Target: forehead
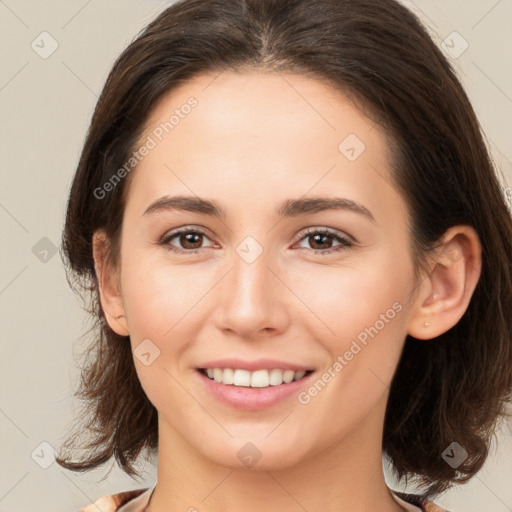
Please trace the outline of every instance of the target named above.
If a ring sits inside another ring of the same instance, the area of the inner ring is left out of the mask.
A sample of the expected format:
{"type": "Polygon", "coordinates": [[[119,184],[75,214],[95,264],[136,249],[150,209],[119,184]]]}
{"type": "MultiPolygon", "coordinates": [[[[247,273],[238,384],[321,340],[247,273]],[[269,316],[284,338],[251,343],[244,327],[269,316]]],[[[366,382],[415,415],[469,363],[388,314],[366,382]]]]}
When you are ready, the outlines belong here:
{"type": "Polygon", "coordinates": [[[132,186],[141,202],[169,193],[192,193],[202,197],[225,196],[235,191],[239,197],[265,203],[272,197],[286,193],[286,197],[331,192],[339,185],[355,200],[362,200],[365,195],[382,194],[384,185],[390,186],[390,158],[386,135],[380,126],[366,116],[341,92],[322,81],[295,74],[226,71],[216,75],[200,75],[182,84],[161,98],[148,117],[140,143],[152,146],[137,166],[132,186]]]}
{"type": "MultiPolygon", "coordinates": [[[[345,94],[324,81],[292,73],[247,71],[224,71],[216,75],[204,74],[196,76],[164,95],[153,108],[146,122],[144,134],[148,135],[157,130],[156,139],[185,130],[187,124],[193,124],[194,132],[204,136],[204,130],[208,130],[212,139],[216,133],[230,133],[240,135],[236,141],[238,145],[243,135],[273,136],[273,149],[293,137],[308,133],[314,139],[324,138],[327,145],[335,141],[345,132],[351,132],[375,144],[378,138],[387,136],[378,124],[365,116],[345,94]],[[190,123],[181,122],[188,117],[194,118],[190,123]],[[374,132],[375,137],[367,133],[374,132]]],[[[224,140],[223,146],[227,146],[228,140],[224,140]]]]}

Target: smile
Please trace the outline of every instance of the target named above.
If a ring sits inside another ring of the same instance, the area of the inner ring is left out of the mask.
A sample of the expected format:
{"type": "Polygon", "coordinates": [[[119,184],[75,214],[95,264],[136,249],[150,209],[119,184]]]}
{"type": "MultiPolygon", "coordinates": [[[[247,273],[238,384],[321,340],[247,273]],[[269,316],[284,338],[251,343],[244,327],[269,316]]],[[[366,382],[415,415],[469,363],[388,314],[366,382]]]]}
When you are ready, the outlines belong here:
{"type": "Polygon", "coordinates": [[[287,384],[301,379],[307,374],[311,373],[311,371],[301,370],[297,371],[291,370],[285,370],[276,368],[272,369],[263,369],[252,371],[243,369],[221,368],[203,368],[199,370],[213,381],[227,385],[243,387],[263,388],[271,386],[277,386],[283,384],[287,384]]]}

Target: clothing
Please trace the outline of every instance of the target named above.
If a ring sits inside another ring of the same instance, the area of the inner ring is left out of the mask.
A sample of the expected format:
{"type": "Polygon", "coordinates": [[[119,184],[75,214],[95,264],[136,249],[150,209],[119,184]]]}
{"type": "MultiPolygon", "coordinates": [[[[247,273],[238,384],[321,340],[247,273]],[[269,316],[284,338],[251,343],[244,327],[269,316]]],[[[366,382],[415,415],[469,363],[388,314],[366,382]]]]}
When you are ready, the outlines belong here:
{"type": "MultiPolygon", "coordinates": [[[[79,510],[78,512],[98,512],[99,509],[103,512],[142,512],[147,505],[152,492],[155,486],[153,487],[124,492],[101,498],[93,504],[79,510]]],[[[390,489],[392,495],[399,504],[409,512],[450,512],[437,505],[433,502],[422,498],[416,495],[401,492],[390,489]]]]}

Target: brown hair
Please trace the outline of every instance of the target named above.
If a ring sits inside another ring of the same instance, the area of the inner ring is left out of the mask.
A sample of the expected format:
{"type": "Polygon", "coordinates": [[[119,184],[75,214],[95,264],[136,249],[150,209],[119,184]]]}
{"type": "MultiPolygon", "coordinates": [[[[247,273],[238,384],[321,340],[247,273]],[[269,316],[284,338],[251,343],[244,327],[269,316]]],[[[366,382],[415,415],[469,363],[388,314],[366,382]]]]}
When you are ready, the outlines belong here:
{"type": "Polygon", "coordinates": [[[296,72],[329,82],[352,98],[383,126],[395,148],[393,178],[408,207],[412,222],[411,241],[417,271],[448,228],[459,224],[472,226],[481,238],[483,264],[480,279],[465,314],[453,328],[432,341],[419,341],[408,336],[391,386],[384,427],[383,448],[398,479],[415,477],[426,498],[440,493],[453,484],[466,481],[480,469],[486,460],[497,420],[503,416],[512,390],[512,221],[474,111],[454,71],[416,17],[395,0],[185,0],[171,5],[146,27],[116,60],[97,104],[70,192],[62,244],[70,285],[77,285],[93,301],[87,306],[96,321],[92,328],[97,334],[86,352],[77,396],[84,400],[84,411],[65,446],[87,451],[79,461],[59,456],[58,464],[74,471],[86,471],[105,463],[113,456],[128,475],[139,475],[133,466],[144,449],[157,450],[157,412],[144,393],[137,377],[129,343],[109,328],[100,305],[91,247],[92,234],[104,227],[110,240],[110,256],[116,262],[128,180],[122,180],[101,200],[94,192],[111,178],[132,153],[150,112],[163,95],[199,73],[249,69],[296,72]],[[441,458],[442,452],[455,440],[469,453],[467,459],[455,470],[441,458]],[[87,444],[78,437],[82,432],[91,436],[87,444]]]}

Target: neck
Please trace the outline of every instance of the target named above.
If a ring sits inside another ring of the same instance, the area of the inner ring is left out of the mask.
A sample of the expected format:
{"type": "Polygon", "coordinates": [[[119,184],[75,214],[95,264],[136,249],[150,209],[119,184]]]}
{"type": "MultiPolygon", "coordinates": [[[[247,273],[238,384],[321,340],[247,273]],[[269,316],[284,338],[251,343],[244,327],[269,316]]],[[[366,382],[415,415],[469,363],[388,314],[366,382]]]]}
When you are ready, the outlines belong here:
{"type": "MultiPolygon", "coordinates": [[[[268,512],[280,512],[284,510],[322,510],[326,512],[379,510],[379,512],[400,512],[404,510],[392,496],[384,478],[382,462],[382,425],[369,416],[343,439],[290,467],[275,469],[258,469],[258,463],[250,469],[232,468],[217,464],[199,453],[168,423],[160,418],[159,425],[158,480],[147,512],[201,511],[216,512],[260,512],[263,507],[268,512]]],[[[383,417],[385,402],[374,409],[373,414],[383,417]]]]}

